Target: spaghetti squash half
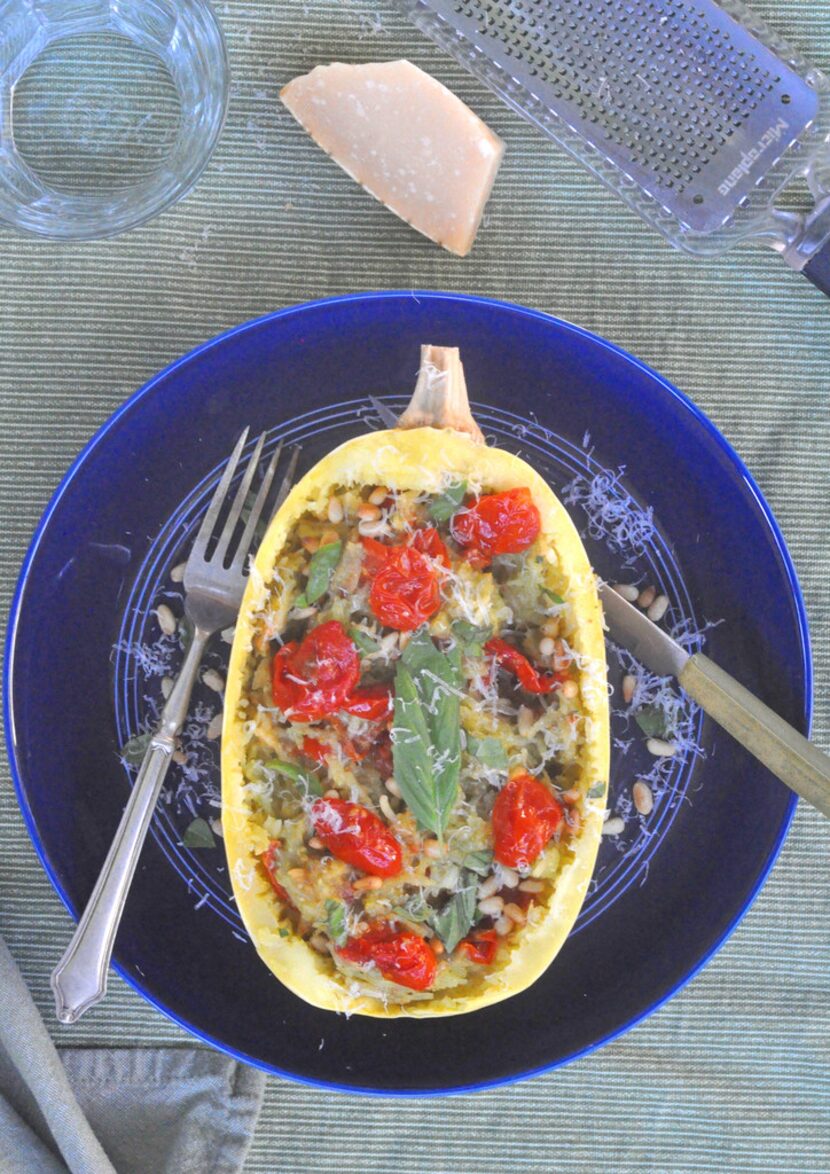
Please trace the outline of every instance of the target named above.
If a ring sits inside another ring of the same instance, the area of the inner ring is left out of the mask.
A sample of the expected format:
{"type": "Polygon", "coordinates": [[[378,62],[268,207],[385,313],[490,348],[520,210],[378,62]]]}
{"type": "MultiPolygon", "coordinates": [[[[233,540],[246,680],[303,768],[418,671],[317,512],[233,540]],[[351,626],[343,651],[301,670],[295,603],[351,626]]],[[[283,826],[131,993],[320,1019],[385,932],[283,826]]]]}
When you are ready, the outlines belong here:
{"type": "Polygon", "coordinates": [[[602,828],[609,764],[608,708],[601,612],[589,559],[569,516],[543,479],[517,456],[485,445],[471,417],[457,350],[425,347],[416,394],[397,427],[343,443],[302,478],[277,512],[258,551],[237,623],[228,677],[222,749],[223,832],[237,906],[262,960],[293,993],[322,1009],[382,1017],[451,1015],[473,1011],[523,991],[545,971],[563,944],[579,912],[592,874],[602,828]]]}

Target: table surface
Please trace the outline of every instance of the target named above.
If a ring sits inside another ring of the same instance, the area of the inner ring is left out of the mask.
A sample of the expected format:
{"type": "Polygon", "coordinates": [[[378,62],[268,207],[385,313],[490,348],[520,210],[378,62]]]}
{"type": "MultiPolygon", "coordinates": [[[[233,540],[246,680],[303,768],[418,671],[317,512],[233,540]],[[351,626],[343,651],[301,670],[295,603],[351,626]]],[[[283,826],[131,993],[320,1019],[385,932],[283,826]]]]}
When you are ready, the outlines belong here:
{"type": "MultiPolygon", "coordinates": [[[[291,302],[364,288],[436,288],[505,297],[577,322],[632,351],[688,393],[722,430],[751,468],[781,524],[800,576],[811,624],[817,684],[814,737],[830,750],[830,504],[828,383],[830,303],[769,251],[748,249],[702,263],[673,252],[612,196],[408,26],[390,3],[367,0],[230,0],[219,4],[234,76],[228,121],[215,157],[191,197],[154,222],[115,241],[67,246],[26,239],[0,227],[0,517],[0,585],[4,617],[29,536],[64,470],[91,434],[134,388],[177,356],[223,329],[291,302]],[[281,84],[322,61],[392,59],[405,55],[452,87],[505,139],[508,148],[478,243],[469,259],[457,260],[421,238],[364,194],[304,137],[277,100],[281,84]]],[[[629,1034],[564,1070],[513,1087],[441,1101],[360,1100],[271,1079],[246,1170],[430,1171],[549,1170],[828,1170],[830,1128],[830,824],[801,804],[784,850],[757,902],[724,948],[688,988],[629,1034]]],[[[0,795],[0,926],[58,1042],[86,1044],[188,1044],[189,1038],[116,979],[107,1001],[71,1030],[54,1022],[47,977],[70,932],[70,920],[47,881],[25,831],[4,763],[0,795]]],[[[755,7],[818,65],[830,69],[830,1],[762,2],[755,7]]]]}

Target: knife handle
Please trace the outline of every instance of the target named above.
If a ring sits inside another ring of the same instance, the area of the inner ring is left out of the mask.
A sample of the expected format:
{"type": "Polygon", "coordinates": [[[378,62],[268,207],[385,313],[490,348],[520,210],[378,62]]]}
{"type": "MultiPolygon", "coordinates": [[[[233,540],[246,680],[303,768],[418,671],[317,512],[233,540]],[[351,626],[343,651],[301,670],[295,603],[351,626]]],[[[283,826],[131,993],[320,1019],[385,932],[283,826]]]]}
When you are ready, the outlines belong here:
{"type": "Polygon", "coordinates": [[[809,741],[732,677],[701,653],[690,656],[679,676],[681,686],[717,724],[723,728],[785,784],[826,816],[830,816],[830,758],[809,741]]]}

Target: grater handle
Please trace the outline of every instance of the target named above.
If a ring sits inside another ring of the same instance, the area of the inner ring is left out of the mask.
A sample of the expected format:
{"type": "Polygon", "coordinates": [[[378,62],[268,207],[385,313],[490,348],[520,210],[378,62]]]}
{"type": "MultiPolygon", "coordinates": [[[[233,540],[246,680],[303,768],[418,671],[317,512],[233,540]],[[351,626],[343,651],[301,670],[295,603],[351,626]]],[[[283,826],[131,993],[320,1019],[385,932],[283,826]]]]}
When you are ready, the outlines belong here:
{"type": "Polygon", "coordinates": [[[826,295],[830,296],[830,241],[828,239],[820,249],[816,251],[803,267],[801,271],[808,280],[826,295]]]}

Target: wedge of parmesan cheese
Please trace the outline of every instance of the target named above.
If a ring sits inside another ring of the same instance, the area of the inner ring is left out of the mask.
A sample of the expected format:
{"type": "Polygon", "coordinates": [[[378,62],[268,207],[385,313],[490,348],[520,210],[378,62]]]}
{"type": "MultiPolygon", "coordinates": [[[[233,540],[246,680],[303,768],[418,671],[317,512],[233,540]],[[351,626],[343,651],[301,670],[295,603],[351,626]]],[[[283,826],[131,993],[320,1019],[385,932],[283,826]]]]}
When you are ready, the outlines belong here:
{"type": "Polygon", "coordinates": [[[337,63],[319,67],[289,82],[280,93],[288,110],[323,149],[366,190],[414,228],[453,253],[463,257],[471,250],[503,153],[504,143],[458,98],[443,85],[406,60],[353,66],[337,63]]]}

